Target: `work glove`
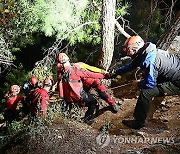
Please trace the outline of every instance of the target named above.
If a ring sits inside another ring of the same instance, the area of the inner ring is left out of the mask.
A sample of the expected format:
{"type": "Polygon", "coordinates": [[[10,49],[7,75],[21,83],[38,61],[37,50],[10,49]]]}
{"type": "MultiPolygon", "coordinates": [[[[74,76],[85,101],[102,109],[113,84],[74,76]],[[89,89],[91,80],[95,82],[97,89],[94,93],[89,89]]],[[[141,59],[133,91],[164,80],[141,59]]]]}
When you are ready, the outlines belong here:
{"type": "Polygon", "coordinates": [[[117,74],[116,74],[115,70],[113,70],[109,73],[110,75],[110,79],[113,79],[117,77],[119,75],[117,74]]]}
{"type": "Polygon", "coordinates": [[[110,73],[110,78],[113,79],[117,77],[117,74],[115,73],[110,73]]]}
{"type": "Polygon", "coordinates": [[[104,79],[111,79],[110,72],[109,74],[108,72],[104,74],[104,79]]]}
{"type": "Polygon", "coordinates": [[[136,80],[137,82],[136,81],[138,88],[142,89],[145,88],[146,88],[146,84],[144,80],[136,80]]]}

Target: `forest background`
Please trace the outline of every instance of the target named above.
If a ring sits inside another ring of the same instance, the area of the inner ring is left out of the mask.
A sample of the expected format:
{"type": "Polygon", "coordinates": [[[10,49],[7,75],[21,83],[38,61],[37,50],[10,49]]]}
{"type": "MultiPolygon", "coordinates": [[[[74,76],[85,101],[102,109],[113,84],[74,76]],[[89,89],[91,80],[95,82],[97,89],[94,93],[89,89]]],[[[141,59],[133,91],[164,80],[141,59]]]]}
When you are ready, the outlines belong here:
{"type": "MultiPolygon", "coordinates": [[[[104,23],[102,9],[104,3],[108,0],[56,0],[46,1],[48,0],[0,0],[0,81],[0,98],[2,99],[5,92],[9,89],[10,85],[15,84],[22,85],[24,81],[28,79],[30,75],[35,74],[42,80],[48,75],[52,75],[56,80],[56,72],[55,57],[60,52],[66,52],[70,57],[72,62],[76,62],[81,61],[96,66],[102,50],[102,37],[103,31],[102,24],[104,23]]],[[[139,35],[146,41],[150,41],[156,44],[167,32],[178,15],[179,11],[180,2],[176,0],[117,0],[115,4],[115,17],[118,22],[129,35],[139,35]]],[[[111,66],[107,68],[100,65],[97,66],[108,69],[115,65],[113,63],[121,62],[123,55],[122,46],[126,38],[115,28],[114,35],[114,48],[112,60],[110,59],[111,66]]]]}

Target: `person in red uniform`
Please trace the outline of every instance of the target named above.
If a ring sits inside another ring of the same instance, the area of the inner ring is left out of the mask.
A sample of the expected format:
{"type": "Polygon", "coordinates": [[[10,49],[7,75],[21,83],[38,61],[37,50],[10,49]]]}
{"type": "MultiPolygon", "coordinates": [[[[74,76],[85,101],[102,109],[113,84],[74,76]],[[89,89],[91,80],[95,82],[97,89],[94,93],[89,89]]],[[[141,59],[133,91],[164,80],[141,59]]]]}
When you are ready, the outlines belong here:
{"type": "Polygon", "coordinates": [[[6,108],[4,114],[4,118],[7,122],[11,123],[12,121],[17,119],[18,117],[17,107],[19,102],[21,102],[25,99],[23,98],[25,97],[18,95],[20,91],[20,87],[17,85],[13,85],[9,88],[11,89],[6,93],[4,97],[5,97],[6,100],[5,105],[6,108]]]}
{"type": "Polygon", "coordinates": [[[67,103],[75,103],[79,105],[80,106],[85,103],[85,106],[88,107],[84,117],[84,122],[90,125],[94,122],[93,118],[93,114],[96,108],[97,102],[97,100],[90,94],[84,91],[83,88],[82,78],[92,78],[101,79],[105,77],[104,74],[91,72],[87,70],[81,68],[70,64],[69,57],[64,53],[60,53],[57,57],[57,61],[61,66],[62,67],[61,71],[58,72],[58,84],[59,96],[64,99],[67,103]]]}
{"type": "Polygon", "coordinates": [[[38,87],[41,87],[39,85],[39,81],[37,77],[34,75],[32,76],[26,81],[25,82],[22,86],[22,90],[24,93],[26,97],[30,92],[34,90],[38,87]]]}
{"type": "MultiPolygon", "coordinates": [[[[100,97],[108,103],[111,108],[111,109],[113,113],[117,113],[119,111],[119,107],[118,106],[115,102],[110,96],[107,91],[107,90],[106,86],[102,83],[100,79],[92,78],[81,78],[83,85],[83,87],[84,91],[89,92],[90,89],[93,88],[97,91],[100,97]]],[[[96,67],[91,66],[87,64],[80,62],[76,63],[74,63],[73,66],[80,67],[82,69],[88,70],[93,72],[102,73],[104,74],[107,73],[105,70],[100,69],[96,67]]],[[[60,62],[59,64],[58,62],[57,67],[58,72],[61,71],[62,68],[60,62]]]]}
{"type": "Polygon", "coordinates": [[[43,87],[41,88],[36,88],[30,95],[31,102],[29,107],[30,111],[30,113],[32,117],[41,116],[43,117],[47,115],[47,111],[49,102],[49,96],[48,92],[51,90],[53,83],[53,79],[51,77],[47,77],[44,81],[43,83],[43,87]]]}
{"type": "Polygon", "coordinates": [[[23,105],[23,109],[22,107],[24,115],[22,116],[24,117],[29,114],[30,110],[29,112],[30,97],[29,99],[30,93],[32,93],[36,88],[40,87],[38,78],[34,75],[32,76],[26,81],[25,82],[22,86],[22,88],[21,88],[25,95],[25,99],[22,103],[23,105]]]}

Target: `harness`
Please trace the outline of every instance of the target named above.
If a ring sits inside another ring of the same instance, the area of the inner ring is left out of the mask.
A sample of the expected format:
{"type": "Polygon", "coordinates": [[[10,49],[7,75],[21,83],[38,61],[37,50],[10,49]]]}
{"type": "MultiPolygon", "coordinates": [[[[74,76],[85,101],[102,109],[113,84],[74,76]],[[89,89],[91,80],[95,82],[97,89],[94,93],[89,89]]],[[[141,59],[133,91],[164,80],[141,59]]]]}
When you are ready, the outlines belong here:
{"type": "Polygon", "coordinates": [[[81,80],[74,80],[70,79],[70,76],[74,67],[75,70],[75,67],[71,66],[66,73],[64,67],[63,68],[61,73],[62,75],[62,82],[81,82],[81,80]]]}
{"type": "Polygon", "coordinates": [[[66,72],[64,66],[61,71],[61,77],[62,85],[62,89],[59,89],[63,91],[63,95],[65,100],[68,102],[76,102],[76,103],[80,101],[81,99],[81,94],[83,89],[82,84],[83,86],[81,79],[77,79],[77,80],[72,79],[74,74],[76,78],[76,74],[78,76],[75,71],[76,71],[76,68],[78,72],[79,71],[76,66],[71,66],[66,72]]]}

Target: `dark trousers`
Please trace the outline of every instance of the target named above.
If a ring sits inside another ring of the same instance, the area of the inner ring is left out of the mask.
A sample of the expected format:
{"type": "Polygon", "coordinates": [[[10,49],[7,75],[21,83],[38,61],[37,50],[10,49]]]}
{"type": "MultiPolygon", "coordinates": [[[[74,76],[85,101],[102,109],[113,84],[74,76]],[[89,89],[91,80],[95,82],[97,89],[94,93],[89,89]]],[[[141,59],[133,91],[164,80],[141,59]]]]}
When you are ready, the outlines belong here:
{"type": "Polygon", "coordinates": [[[140,123],[144,124],[149,110],[152,102],[152,99],[157,96],[172,95],[180,94],[180,86],[175,85],[171,82],[167,82],[158,85],[152,89],[142,89],[137,101],[136,108],[135,106],[134,115],[133,113],[134,118],[140,122],[140,123]]]}
{"type": "Polygon", "coordinates": [[[81,102],[85,102],[85,106],[89,108],[88,109],[85,114],[85,118],[87,118],[91,119],[96,108],[97,102],[97,100],[92,96],[94,95],[90,95],[92,94],[87,93],[84,91],[81,95],[81,102]]]}
{"type": "Polygon", "coordinates": [[[4,111],[4,117],[5,121],[9,122],[7,123],[12,123],[13,121],[18,119],[18,111],[16,110],[8,110],[8,109],[4,111]]]}

